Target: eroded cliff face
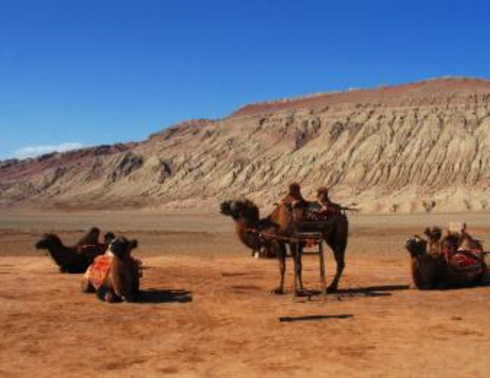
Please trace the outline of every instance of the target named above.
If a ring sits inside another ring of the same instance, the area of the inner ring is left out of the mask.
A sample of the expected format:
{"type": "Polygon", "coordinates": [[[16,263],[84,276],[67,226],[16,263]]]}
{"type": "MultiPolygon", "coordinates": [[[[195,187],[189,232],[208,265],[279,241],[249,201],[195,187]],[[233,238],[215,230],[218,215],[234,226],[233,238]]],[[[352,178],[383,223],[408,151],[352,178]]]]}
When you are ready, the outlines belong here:
{"type": "Polygon", "coordinates": [[[401,86],[327,94],[246,106],[225,119],[188,121],[153,135],[141,143],[108,147],[96,154],[97,148],[47,156],[22,162],[0,163],[0,203],[42,203],[48,206],[54,204],[77,207],[183,206],[213,206],[222,199],[245,195],[262,205],[272,204],[283,194],[288,184],[294,181],[301,182],[305,196],[313,197],[315,189],[323,184],[330,187],[333,198],[347,205],[355,204],[364,212],[461,211],[490,209],[490,82],[471,79],[440,79],[401,86]]]}

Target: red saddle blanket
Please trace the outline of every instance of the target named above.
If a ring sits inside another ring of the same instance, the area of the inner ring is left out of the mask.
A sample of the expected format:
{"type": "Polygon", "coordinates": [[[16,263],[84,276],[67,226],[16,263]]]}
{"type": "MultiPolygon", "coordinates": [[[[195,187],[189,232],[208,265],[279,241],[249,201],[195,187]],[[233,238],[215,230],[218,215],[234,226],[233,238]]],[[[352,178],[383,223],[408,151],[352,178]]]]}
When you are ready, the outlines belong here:
{"type": "Polygon", "coordinates": [[[453,270],[457,272],[466,273],[470,273],[476,275],[483,273],[484,268],[484,264],[480,258],[470,251],[462,250],[458,250],[447,254],[447,259],[448,263],[453,270]]]}
{"type": "Polygon", "coordinates": [[[94,260],[92,265],[88,268],[85,274],[86,277],[89,281],[92,286],[97,290],[102,286],[103,282],[109,271],[110,265],[113,257],[107,254],[103,255],[97,256],[94,260]]]}
{"type": "MultiPolygon", "coordinates": [[[[91,266],[86,270],[85,276],[89,281],[92,286],[97,290],[101,287],[109,271],[112,260],[114,257],[109,254],[105,254],[96,257],[93,262],[91,266]]],[[[137,269],[137,273],[140,278],[142,277],[142,264],[141,260],[131,257],[131,263],[133,268],[137,269]]]]}

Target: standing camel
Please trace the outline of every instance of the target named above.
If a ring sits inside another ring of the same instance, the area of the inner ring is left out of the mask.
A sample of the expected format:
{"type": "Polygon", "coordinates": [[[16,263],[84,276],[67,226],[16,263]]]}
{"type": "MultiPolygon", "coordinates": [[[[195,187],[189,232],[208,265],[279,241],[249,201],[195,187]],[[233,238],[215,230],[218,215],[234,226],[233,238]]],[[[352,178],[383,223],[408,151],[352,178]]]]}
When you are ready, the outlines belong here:
{"type": "MultiPolygon", "coordinates": [[[[303,231],[313,231],[321,233],[324,240],[333,252],[336,262],[336,273],[334,278],[328,287],[328,292],[336,291],[342,274],[345,267],[345,253],[347,245],[348,233],[348,220],[346,215],[342,211],[337,211],[322,219],[317,219],[310,209],[311,206],[316,207],[316,204],[304,201],[289,203],[282,203],[278,204],[273,212],[269,215],[268,219],[279,227],[278,234],[286,239],[291,238],[292,242],[288,242],[295,264],[296,274],[298,278],[299,289],[303,291],[302,276],[302,250],[305,244],[294,241],[296,234],[303,231]]],[[[281,272],[282,279],[280,289],[282,289],[282,284],[284,273],[281,272]]]]}
{"type": "MultiPolygon", "coordinates": [[[[303,244],[295,241],[295,235],[300,229],[301,222],[306,218],[305,206],[298,207],[293,203],[280,203],[268,217],[260,220],[258,207],[250,201],[246,200],[226,201],[221,204],[221,214],[233,217],[235,222],[237,234],[242,242],[251,249],[264,247],[268,249],[272,249],[277,256],[279,261],[280,280],[278,288],[272,291],[276,294],[283,294],[286,262],[286,245],[289,244],[294,263],[294,267],[298,281],[299,290],[303,290],[302,277],[302,267],[301,256],[303,244]]],[[[347,216],[338,212],[320,223],[321,227],[319,231],[328,245],[333,250],[337,265],[336,274],[328,289],[332,291],[336,290],[345,265],[344,257],[347,244],[348,226],[347,216]]]]}

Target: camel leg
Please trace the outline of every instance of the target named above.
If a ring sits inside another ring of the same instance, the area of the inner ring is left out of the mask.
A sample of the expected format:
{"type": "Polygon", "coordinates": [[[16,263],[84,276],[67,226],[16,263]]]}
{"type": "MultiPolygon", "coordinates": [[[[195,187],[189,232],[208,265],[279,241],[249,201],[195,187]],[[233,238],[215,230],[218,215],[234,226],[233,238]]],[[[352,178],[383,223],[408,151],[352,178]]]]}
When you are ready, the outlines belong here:
{"type": "Polygon", "coordinates": [[[279,244],[274,247],[277,249],[277,255],[279,264],[280,280],[279,287],[273,290],[272,293],[275,294],[283,294],[284,292],[284,282],[286,266],[286,249],[284,244],[279,244]]]}
{"type": "Polygon", "coordinates": [[[334,278],[327,290],[330,292],[336,291],[338,288],[338,284],[345,266],[344,256],[345,254],[345,248],[337,248],[335,249],[334,250],[334,255],[336,262],[336,273],[334,278]]]}
{"type": "Polygon", "coordinates": [[[84,277],[81,283],[81,291],[85,293],[91,293],[95,292],[95,288],[93,287],[88,279],[84,277]]]}
{"type": "Polygon", "coordinates": [[[290,244],[290,248],[293,260],[294,270],[293,294],[293,297],[296,297],[298,293],[298,269],[299,245],[297,244],[290,244]]]}
{"type": "Polygon", "coordinates": [[[295,248],[297,255],[295,259],[296,265],[295,267],[296,271],[296,276],[299,289],[300,292],[304,292],[304,288],[302,278],[302,256],[303,246],[299,243],[298,243],[295,248]]]}

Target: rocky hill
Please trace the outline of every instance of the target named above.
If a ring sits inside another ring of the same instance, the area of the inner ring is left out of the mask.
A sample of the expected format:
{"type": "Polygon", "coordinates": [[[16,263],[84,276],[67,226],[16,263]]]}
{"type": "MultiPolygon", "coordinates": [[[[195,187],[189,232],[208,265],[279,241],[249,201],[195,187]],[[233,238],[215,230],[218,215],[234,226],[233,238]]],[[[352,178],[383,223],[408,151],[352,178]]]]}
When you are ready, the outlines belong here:
{"type": "Polygon", "coordinates": [[[490,210],[490,81],[461,78],[444,78],[398,86],[312,95],[298,98],[248,105],[221,120],[191,120],[164,130],[139,143],[98,147],[63,153],[57,153],[20,161],[13,160],[0,162],[0,205],[5,206],[16,205],[57,206],[81,208],[146,207],[214,207],[221,199],[244,195],[264,205],[274,203],[283,192],[289,182],[301,182],[306,196],[311,196],[319,185],[330,186],[333,199],[347,205],[355,204],[364,212],[471,211],[490,210]]]}

